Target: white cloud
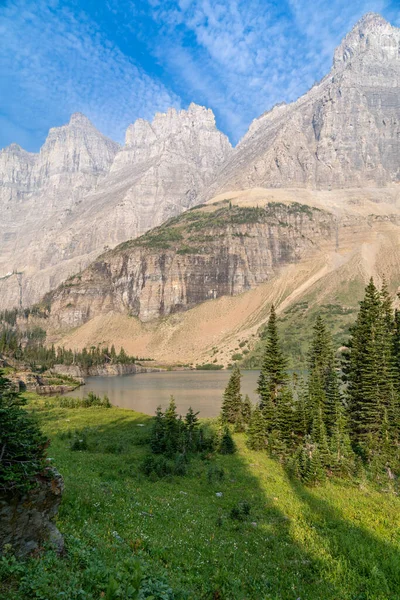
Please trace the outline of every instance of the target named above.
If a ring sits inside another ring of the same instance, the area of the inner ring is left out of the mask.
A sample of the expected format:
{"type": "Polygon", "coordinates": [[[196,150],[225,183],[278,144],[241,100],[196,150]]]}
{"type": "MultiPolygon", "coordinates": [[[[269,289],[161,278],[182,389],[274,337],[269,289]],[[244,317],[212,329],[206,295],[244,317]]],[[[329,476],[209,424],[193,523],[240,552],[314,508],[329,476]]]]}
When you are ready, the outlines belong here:
{"type": "Polygon", "coordinates": [[[80,111],[87,115],[102,132],[122,142],[127,125],[138,117],[152,118],[156,111],[165,110],[170,106],[180,107],[180,98],[160,82],[148,76],[115,46],[109,42],[93,23],[83,14],[76,15],[70,10],[42,0],[33,1],[15,0],[0,8],[0,65],[3,87],[2,102],[6,109],[10,128],[13,123],[28,130],[39,129],[46,131],[48,127],[65,121],[72,112],[80,111]]]}
{"type": "Polygon", "coordinates": [[[333,52],[343,36],[366,11],[382,11],[390,4],[384,0],[321,0],[289,0],[277,3],[269,0],[165,0],[152,10],[153,18],[159,23],[162,41],[154,52],[176,80],[178,86],[184,81],[194,96],[198,95],[218,113],[219,121],[235,141],[243,134],[250,121],[278,102],[295,100],[328,72],[332,63],[333,52]]]}

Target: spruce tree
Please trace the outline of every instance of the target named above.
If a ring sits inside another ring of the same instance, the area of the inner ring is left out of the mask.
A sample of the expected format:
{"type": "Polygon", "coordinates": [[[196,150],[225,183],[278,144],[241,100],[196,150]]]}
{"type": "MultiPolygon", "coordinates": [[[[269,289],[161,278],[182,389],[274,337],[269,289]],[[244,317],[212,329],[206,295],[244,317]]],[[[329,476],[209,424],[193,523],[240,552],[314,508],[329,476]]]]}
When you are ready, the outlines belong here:
{"type": "Polygon", "coordinates": [[[278,432],[281,440],[287,448],[293,446],[295,439],[296,421],[295,423],[296,415],[294,405],[293,395],[289,387],[285,387],[278,393],[277,400],[275,418],[275,425],[274,429],[278,432]]]}
{"type": "Polygon", "coordinates": [[[331,462],[331,456],[329,447],[327,434],[325,424],[323,418],[322,407],[320,406],[315,414],[312,428],[311,437],[312,441],[318,449],[319,455],[319,459],[323,467],[326,468],[330,466],[331,462]]]}
{"type": "Polygon", "coordinates": [[[309,378],[308,376],[309,410],[309,419],[312,421],[320,406],[321,407],[323,418],[328,434],[330,434],[334,424],[336,403],[340,400],[339,382],[333,345],[331,336],[322,318],[318,316],[313,329],[313,336],[308,358],[309,378]]]}
{"type": "Polygon", "coordinates": [[[236,452],[236,447],[233,439],[230,432],[229,428],[226,426],[224,429],[223,433],[219,447],[219,453],[222,454],[232,454],[236,452]]]}
{"type": "Polygon", "coordinates": [[[255,407],[252,413],[247,432],[247,442],[248,447],[254,450],[262,450],[266,448],[267,442],[267,435],[266,420],[264,414],[259,405],[255,407]]]}
{"type": "Polygon", "coordinates": [[[242,406],[241,384],[240,381],[242,376],[238,365],[235,364],[227,386],[224,392],[221,410],[221,419],[223,423],[235,424],[239,420],[241,420],[242,406]]]}
{"type": "Polygon", "coordinates": [[[365,290],[365,296],[360,305],[360,310],[355,324],[351,331],[351,337],[349,341],[349,352],[345,367],[350,413],[351,436],[354,443],[367,457],[373,449],[380,434],[385,409],[387,410],[396,429],[399,402],[396,378],[396,363],[394,353],[394,319],[391,313],[391,307],[386,289],[380,294],[371,278],[365,290]]]}
{"type": "Polygon", "coordinates": [[[274,305],[272,305],[267,326],[267,337],[262,365],[258,382],[257,391],[260,397],[260,406],[264,413],[266,420],[267,428],[271,430],[274,424],[276,400],[280,389],[284,386],[287,381],[287,374],[286,372],[287,362],[282,352],[280,347],[276,321],[277,321],[274,305]]]}
{"type": "Polygon", "coordinates": [[[253,409],[252,404],[248,395],[249,394],[246,394],[242,404],[242,418],[245,424],[248,425],[250,421],[253,409]]]}

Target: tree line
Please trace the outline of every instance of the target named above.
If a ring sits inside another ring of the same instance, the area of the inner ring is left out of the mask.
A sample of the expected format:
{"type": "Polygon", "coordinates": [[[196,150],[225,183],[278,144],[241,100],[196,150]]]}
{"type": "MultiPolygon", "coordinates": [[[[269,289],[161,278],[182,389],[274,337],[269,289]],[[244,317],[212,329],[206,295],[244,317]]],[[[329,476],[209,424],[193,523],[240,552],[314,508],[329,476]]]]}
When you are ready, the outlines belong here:
{"type": "Polygon", "coordinates": [[[293,475],[310,484],[323,480],[327,475],[350,476],[366,470],[378,479],[393,479],[400,471],[400,311],[394,310],[386,282],[379,291],[372,278],[365,290],[356,321],[350,330],[350,338],[339,359],[336,355],[331,334],[320,316],[316,320],[308,356],[307,375],[304,381],[288,375],[287,358],[281,351],[275,309],[272,305],[268,322],[264,355],[257,388],[259,400],[254,409],[247,398],[243,399],[240,390],[240,369],[235,366],[225,392],[221,412],[221,421],[231,424],[239,431],[246,429],[248,447],[258,450],[265,449],[282,461],[293,475]]]}

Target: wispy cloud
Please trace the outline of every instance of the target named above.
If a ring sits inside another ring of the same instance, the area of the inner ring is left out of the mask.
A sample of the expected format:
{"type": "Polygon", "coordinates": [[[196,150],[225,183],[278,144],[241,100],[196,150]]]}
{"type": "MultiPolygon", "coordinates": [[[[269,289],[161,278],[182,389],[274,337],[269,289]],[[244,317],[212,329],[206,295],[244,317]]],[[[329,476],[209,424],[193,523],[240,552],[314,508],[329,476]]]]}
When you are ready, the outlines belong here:
{"type": "Polygon", "coordinates": [[[0,102],[0,144],[14,132],[18,139],[33,146],[49,127],[66,121],[72,111],[82,111],[106,134],[121,142],[126,125],[138,117],[151,118],[157,110],[188,105],[192,100],[215,110],[218,125],[236,142],[245,132],[251,121],[278,102],[295,100],[329,71],[335,46],[361,16],[368,11],[380,12],[394,24],[400,25],[400,9],[398,0],[223,0],[123,0],[87,4],[86,14],[76,9],[85,3],[67,0],[6,0],[6,5],[0,8],[0,84],[2,91],[0,102]]]}
{"type": "Polygon", "coordinates": [[[153,50],[168,68],[216,111],[220,122],[235,141],[243,134],[251,120],[280,101],[292,101],[306,91],[330,69],[334,48],[349,29],[364,13],[372,10],[378,12],[390,9],[391,2],[382,0],[316,0],[312,4],[307,0],[289,0],[278,3],[266,0],[233,0],[227,1],[201,0],[165,0],[161,2],[153,1],[152,15],[160,23],[163,43],[153,50]]]}
{"type": "Polygon", "coordinates": [[[162,83],[149,76],[105,37],[96,25],[82,12],[78,14],[54,1],[30,0],[15,0],[0,8],[0,67],[2,90],[3,131],[25,129],[25,141],[37,139],[39,131],[44,133],[49,127],[66,121],[72,112],[80,111],[86,114],[102,132],[121,142],[127,125],[138,117],[151,118],[157,110],[164,110],[169,106],[180,107],[180,98],[162,83]]]}

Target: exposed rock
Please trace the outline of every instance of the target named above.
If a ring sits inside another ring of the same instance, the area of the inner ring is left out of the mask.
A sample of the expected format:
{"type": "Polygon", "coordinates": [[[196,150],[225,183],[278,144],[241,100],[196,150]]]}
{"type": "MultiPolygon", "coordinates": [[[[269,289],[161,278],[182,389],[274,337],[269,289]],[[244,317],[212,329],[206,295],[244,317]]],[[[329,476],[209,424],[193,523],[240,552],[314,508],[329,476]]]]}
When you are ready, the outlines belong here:
{"type": "Polygon", "coordinates": [[[40,549],[45,543],[49,543],[59,552],[63,551],[64,544],[63,537],[54,523],[61,501],[64,485],[61,475],[54,469],[48,469],[48,477],[37,476],[38,486],[21,497],[9,492],[0,494],[0,555],[6,545],[11,545],[15,552],[20,555],[26,555],[40,549]]]}
{"type": "Polygon", "coordinates": [[[138,364],[116,364],[96,365],[86,368],[86,369],[77,365],[61,365],[54,365],[51,371],[57,374],[70,376],[82,379],[82,382],[84,382],[83,378],[97,376],[111,376],[131,374],[140,373],[157,372],[161,371],[161,369],[149,367],[144,367],[138,364]]]}
{"type": "Polygon", "coordinates": [[[58,328],[79,326],[97,315],[113,311],[137,316],[141,321],[148,321],[179,311],[188,309],[204,301],[227,295],[237,295],[271,279],[283,265],[300,260],[313,253],[325,243],[334,240],[337,234],[337,222],[332,214],[300,204],[268,204],[262,208],[241,208],[222,202],[214,206],[191,211],[138,239],[120,246],[102,256],[78,277],[72,278],[51,295],[51,325],[58,328]]]}
{"type": "Polygon", "coordinates": [[[336,50],[331,72],[318,84],[294,103],[278,105],[254,121],[248,131],[223,166],[204,196],[210,198],[222,191],[253,188],[257,186],[270,187],[314,187],[322,189],[384,185],[400,182],[400,62],[399,57],[400,29],[392,26],[378,15],[368,14],[358,22],[336,50]]]}
{"type": "Polygon", "coordinates": [[[104,250],[145,231],[195,204],[198,194],[210,180],[231,149],[228,139],[216,129],[213,112],[192,104],[187,111],[170,110],[165,114],[157,114],[152,123],[140,120],[128,128],[125,147],[121,148],[98,132],[86,117],[79,114],[73,115],[68,125],[50,130],[48,137],[39,154],[28,154],[14,144],[0,153],[0,208],[2,215],[0,226],[0,298],[2,308],[14,306],[20,302],[25,305],[38,301],[45,291],[53,288],[70,275],[79,271],[104,250]],[[13,270],[23,274],[13,276],[13,270]]]}

